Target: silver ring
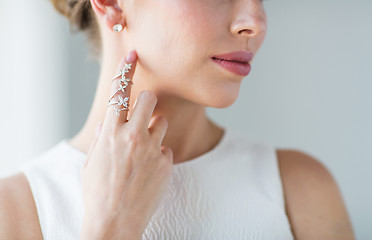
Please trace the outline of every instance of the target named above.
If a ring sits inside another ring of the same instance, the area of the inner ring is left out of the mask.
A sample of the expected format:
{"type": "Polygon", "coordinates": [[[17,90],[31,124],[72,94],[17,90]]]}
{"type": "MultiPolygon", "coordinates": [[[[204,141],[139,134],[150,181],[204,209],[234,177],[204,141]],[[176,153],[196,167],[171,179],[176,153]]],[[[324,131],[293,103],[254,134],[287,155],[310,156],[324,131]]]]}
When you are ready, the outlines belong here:
{"type": "Polygon", "coordinates": [[[129,97],[124,97],[124,98],[120,95],[118,95],[118,100],[116,101],[112,101],[113,98],[117,92],[121,91],[125,94],[125,89],[127,88],[128,84],[133,84],[133,83],[130,78],[126,78],[125,74],[128,73],[131,68],[132,64],[131,63],[129,64],[125,63],[124,67],[120,70],[120,73],[113,78],[112,81],[120,77],[121,77],[120,81],[119,82],[119,87],[115,92],[110,98],[108,101],[108,106],[115,105],[114,108],[113,114],[115,114],[120,117],[120,111],[128,111],[129,109],[129,105],[128,103],[129,97]],[[125,108],[118,108],[118,106],[122,106],[121,105],[125,108]]]}

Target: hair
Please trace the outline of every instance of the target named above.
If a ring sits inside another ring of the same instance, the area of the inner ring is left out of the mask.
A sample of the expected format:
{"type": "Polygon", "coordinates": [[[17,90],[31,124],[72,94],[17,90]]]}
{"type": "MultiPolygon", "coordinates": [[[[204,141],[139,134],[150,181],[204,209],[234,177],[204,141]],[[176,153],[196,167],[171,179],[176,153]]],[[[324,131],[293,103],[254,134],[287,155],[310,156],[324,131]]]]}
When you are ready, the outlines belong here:
{"type": "Polygon", "coordinates": [[[89,0],[51,0],[54,7],[57,11],[68,19],[70,23],[70,32],[74,33],[79,32],[83,32],[86,34],[88,46],[90,51],[90,55],[96,60],[100,63],[102,53],[101,44],[101,38],[98,23],[91,5],[89,0]]]}

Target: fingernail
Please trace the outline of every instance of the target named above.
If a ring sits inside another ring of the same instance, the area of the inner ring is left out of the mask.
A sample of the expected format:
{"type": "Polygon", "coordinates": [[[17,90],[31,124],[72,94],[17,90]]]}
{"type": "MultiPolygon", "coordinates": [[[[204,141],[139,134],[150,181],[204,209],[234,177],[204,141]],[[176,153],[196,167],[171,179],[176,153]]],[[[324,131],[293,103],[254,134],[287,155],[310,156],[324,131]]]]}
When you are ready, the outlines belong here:
{"type": "Polygon", "coordinates": [[[133,63],[135,59],[136,55],[134,51],[135,50],[133,50],[129,52],[126,58],[126,62],[129,63],[133,63]]]}

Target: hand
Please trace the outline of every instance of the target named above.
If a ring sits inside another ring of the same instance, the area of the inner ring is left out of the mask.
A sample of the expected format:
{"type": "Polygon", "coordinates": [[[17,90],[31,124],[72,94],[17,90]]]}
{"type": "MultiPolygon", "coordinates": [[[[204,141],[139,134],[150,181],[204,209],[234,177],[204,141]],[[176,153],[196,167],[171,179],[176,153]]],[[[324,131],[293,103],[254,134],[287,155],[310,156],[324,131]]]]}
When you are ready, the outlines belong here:
{"type": "MultiPolygon", "coordinates": [[[[99,128],[87,154],[87,158],[81,170],[83,199],[85,211],[81,236],[90,235],[89,239],[140,239],[150,219],[163,197],[173,169],[173,153],[169,147],[160,146],[165,135],[168,125],[166,118],[161,116],[151,118],[157,101],[156,95],[150,91],[145,90],[140,93],[130,118],[127,121],[127,111],[120,111],[120,116],[113,114],[114,105],[108,106],[103,124],[99,128]]],[[[126,87],[124,91],[117,91],[121,77],[117,77],[112,84],[111,96],[116,92],[112,101],[118,100],[118,96],[130,98],[131,84],[126,87]]],[[[128,53],[129,59],[128,63],[132,63],[131,69],[126,74],[126,78],[132,79],[136,67],[137,59],[136,51],[128,53]]],[[[118,71],[123,68],[126,62],[124,58],[119,65],[118,71]]]]}

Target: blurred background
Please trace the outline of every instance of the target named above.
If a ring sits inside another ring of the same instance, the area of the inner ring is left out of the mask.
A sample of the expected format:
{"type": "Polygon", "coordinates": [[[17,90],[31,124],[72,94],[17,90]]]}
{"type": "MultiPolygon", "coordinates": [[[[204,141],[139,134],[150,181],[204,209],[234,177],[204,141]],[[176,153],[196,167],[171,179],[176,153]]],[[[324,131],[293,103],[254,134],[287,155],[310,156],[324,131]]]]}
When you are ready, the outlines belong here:
{"type": "MultiPolygon", "coordinates": [[[[372,93],[372,0],[315,0],[309,1],[291,0],[263,0],[268,17],[268,31],[265,41],[253,62],[251,74],[244,79],[238,100],[228,109],[208,109],[208,114],[218,123],[246,133],[249,138],[267,142],[279,148],[292,148],[308,153],[325,164],[338,182],[351,218],[357,239],[372,239],[372,93]]],[[[0,157],[0,178],[16,173],[20,164],[52,147],[62,139],[74,136],[83,125],[90,109],[99,73],[99,64],[89,57],[84,34],[71,34],[68,21],[58,14],[47,0],[2,1],[0,11],[0,157]]]]}

